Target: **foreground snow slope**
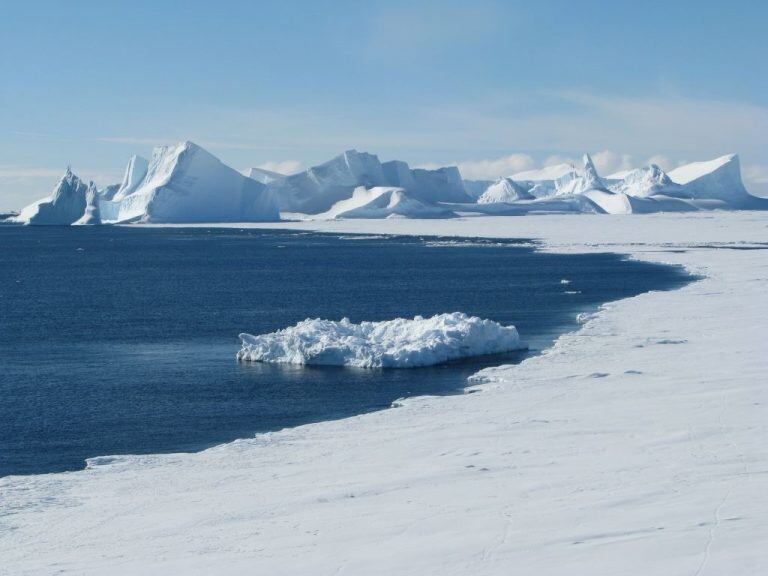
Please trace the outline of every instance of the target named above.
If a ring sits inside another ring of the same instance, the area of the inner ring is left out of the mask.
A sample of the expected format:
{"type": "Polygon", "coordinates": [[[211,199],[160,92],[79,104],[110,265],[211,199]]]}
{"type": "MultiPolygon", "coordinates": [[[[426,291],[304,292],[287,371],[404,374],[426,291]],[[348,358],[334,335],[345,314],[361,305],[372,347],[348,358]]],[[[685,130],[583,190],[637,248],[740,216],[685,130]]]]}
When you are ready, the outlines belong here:
{"type": "Polygon", "coordinates": [[[515,366],[487,370],[476,394],[448,397],[424,397],[404,401],[395,409],[263,435],[193,454],[103,458],[82,472],[0,480],[0,571],[7,574],[74,573],[283,574],[592,575],[683,575],[763,574],[768,572],[768,498],[768,445],[765,333],[768,326],[768,250],[745,250],[765,244],[768,216],[764,212],[637,216],[553,216],[433,221],[354,221],[281,224],[292,229],[315,228],[330,231],[542,238],[550,251],[621,251],[644,259],[681,264],[707,278],[677,291],[649,294],[610,304],[579,331],[563,336],[551,351],[515,366]]]}

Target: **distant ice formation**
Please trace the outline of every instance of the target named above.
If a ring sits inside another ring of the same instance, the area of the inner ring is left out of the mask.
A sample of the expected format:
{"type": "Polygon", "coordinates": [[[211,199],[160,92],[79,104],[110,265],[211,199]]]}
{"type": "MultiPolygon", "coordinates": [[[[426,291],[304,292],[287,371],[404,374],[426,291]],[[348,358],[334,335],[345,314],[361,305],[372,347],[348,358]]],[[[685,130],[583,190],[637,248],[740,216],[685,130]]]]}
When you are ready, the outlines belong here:
{"type": "MultiPolygon", "coordinates": [[[[270,191],[262,184],[225,165],[217,158],[192,142],[184,142],[173,146],[156,147],[150,162],[136,155],[130,159],[122,182],[117,188],[110,186],[97,195],[90,208],[90,220],[97,211],[103,223],[145,222],[170,223],[272,221],[279,220],[278,207],[270,191]]],[[[68,170],[51,196],[27,206],[14,221],[28,224],[71,224],[81,219],[86,213],[86,186],[68,170]]]]}
{"type": "Polygon", "coordinates": [[[507,176],[498,180],[489,186],[478,199],[477,202],[481,204],[496,203],[509,203],[521,200],[532,200],[536,198],[524,188],[507,176]]]}
{"type": "Polygon", "coordinates": [[[345,318],[338,322],[318,319],[308,319],[294,326],[272,333],[260,335],[240,334],[242,347],[237,356],[238,360],[277,363],[331,365],[365,368],[407,368],[439,364],[466,357],[507,352],[524,348],[515,326],[508,326],[456,312],[442,314],[427,318],[420,317],[354,324],[345,318]]]}
{"type": "Polygon", "coordinates": [[[18,216],[12,217],[10,221],[28,224],[41,225],[69,225],[76,221],[84,214],[86,207],[86,196],[88,187],[68,168],[63,176],[59,181],[50,196],[46,197],[31,204],[22,209],[18,216]]]}
{"type": "Polygon", "coordinates": [[[162,223],[225,222],[250,221],[274,221],[280,219],[277,206],[271,194],[264,185],[247,177],[227,166],[207,151],[191,142],[186,142],[173,146],[163,146],[155,148],[152,158],[144,171],[144,164],[139,157],[132,158],[127,169],[124,184],[111,201],[101,201],[102,220],[109,222],[130,222],[134,221],[162,223]]]}
{"type": "Polygon", "coordinates": [[[289,176],[259,168],[251,168],[248,177],[224,164],[218,159],[192,142],[155,148],[150,161],[135,155],[129,160],[122,182],[97,190],[86,199],[88,188],[69,169],[49,196],[31,204],[8,221],[30,224],[139,223],[183,223],[277,221],[280,210],[319,219],[348,218],[445,218],[478,215],[516,215],[570,213],[624,214],[729,209],[768,209],[768,199],[750,195],[742,183],[738,155],[731,154],[706,162],[696,162],[674,169],[668,174],[655,165],[601,177],[588,153],[584,155],[581,169],[566,163],[518,173],[495,180],[463,180],[457,166],[434,169],[412,169],[406,162],[395,160],[382,163],[375,154],[350,150],[324,163],[289,176]]]}
{"type": "Polygon", "coordinates": [[[456,216],[450,210],[440,205],[428,204],[410,196],[406,189],[395,187],[375,187],[370,189],[360,186],[354,190],[352,197],[334,204],[329,211],[318,216],[322,218],[333,219],[353,219],[390,218],[448,218],[456,216]]]}
{"type": "Polygon", "coordinates": [[[465,191],[458,168],[452,167],[435,170],[411,169],[405,162],[393,161],[382,164],[376,155],[354,150],[349,150],[323,164],[312,167],[303,172],[271,181],[266,185],[274,194],[282,211],[316,214],[328,211],[337,202],[350,198],[354,190],[360,186],[367,188],[382,187],[396,187],[404,189],[411,197],[424,202],[470,202],[471,198],[465,191]]]}

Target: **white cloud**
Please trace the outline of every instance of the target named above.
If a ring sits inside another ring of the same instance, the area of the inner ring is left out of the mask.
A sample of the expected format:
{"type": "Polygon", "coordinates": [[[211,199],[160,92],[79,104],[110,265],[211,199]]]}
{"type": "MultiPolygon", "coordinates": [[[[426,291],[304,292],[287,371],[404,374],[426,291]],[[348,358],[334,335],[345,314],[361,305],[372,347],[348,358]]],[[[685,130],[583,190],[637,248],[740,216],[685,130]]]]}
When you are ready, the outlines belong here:
{"type": "Polygon", "coordinates": [[[607,175],[620,171],[630,170],[635,167],[631,155],[627,154],[621,154],[611,150],[603,150],[591,155],[594,163],[599,173],[607,175]]]}
{"type": "Polygon", "coordinates": [[[299,172],[302,168],[302,163],[297,160],[283,160],[281,161],[268,161],[258,165],[258,168],[275,172],[285,175],[293,174],[299,172]]]}
{"type": "Polygon", "coordinates": [[[675,163],[664,155],[658,154],[653,156],[652,156],[646,161],[645,165],[649,165],[654,164],[658,166],[665,171],[669,171],[682,164],[683,163],[675,163]]]}

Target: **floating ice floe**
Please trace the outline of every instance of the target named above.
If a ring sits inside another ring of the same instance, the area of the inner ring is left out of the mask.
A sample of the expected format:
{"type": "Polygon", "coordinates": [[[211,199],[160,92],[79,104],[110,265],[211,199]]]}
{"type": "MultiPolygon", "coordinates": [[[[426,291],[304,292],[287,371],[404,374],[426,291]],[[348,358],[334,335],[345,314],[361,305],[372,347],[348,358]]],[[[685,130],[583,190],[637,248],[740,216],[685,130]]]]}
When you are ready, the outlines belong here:
{"type": "Polygon", "coordinates": [[[427,318],[417,316],[412,319],[397,318],[393,320],[355,324],[345,318],[338,322],[320,319],[308,319],[292,327],[262,335],[239,334],[243,346],[237,355],[238,360],[277,363],[349,366],[364,368],[407,368],[439,364],[467,357],[501,353],[525,348],[515,326],[505,326],[493,321],[456,312],[442,314],[427,318]]]}

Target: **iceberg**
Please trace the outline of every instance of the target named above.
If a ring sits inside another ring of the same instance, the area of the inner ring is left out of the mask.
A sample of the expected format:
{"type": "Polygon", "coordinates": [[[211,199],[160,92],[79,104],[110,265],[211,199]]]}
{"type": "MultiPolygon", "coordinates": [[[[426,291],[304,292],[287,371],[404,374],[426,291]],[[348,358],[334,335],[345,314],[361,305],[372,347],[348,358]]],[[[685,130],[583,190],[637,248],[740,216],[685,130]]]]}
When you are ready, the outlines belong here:
{"type": "Polygon", "coordinates": [[[506,203],[515,202],[521,200],[531,200],[535,197],[512,179],[508,177],[499,179],[488,187],[478,199],[477,202],[481,204],[496,203],[501,202],[506,203]]]}
{"type": "Polygon", "coordinates": [[[768,209],[768,199],[753,196],[746,190],[741,179],[740,162],[737,154],[729,154],[709,161],[692,163],[676,168],[669,173],[669,179],[683,187],[676,195],[697,200],[715,200],[723,202],[727,208],[746,209],[768,209]]]}
{"type": "Polygon", "coordinates": [[[51,195],[35,202],[22,209],[18,216],[12,217],[8,221],[32,225],[70,225],[83,215],[86,207],[86,195],[88,188],[68,167],[65,174],[58,182],[51,195]]]}
{"type": "Polygon", "coordinates": [[[412,197],[405,189],[396,187],[376,187],[369,189],[361,186],[355,189],[351,198],[336,203],[328,212],[318,215],[318,219],[391,218],[397,217],[406,218],[450,218],[456,215],[450,210],[444,207],[426,203],[412,197]]]}
{"type": "Polygon", "coordinates": [[[608,180],[615,180],[617,176],[621,176],[615,184],[609,184],[610,191],[624,193],[630,196],[639,197],[647,197],[660,194],[673,195],[682,192],[682,186],[674,182],[661,168],[654,164],[649,165],[651,166],[628,171],[618,175],[613,175],[608,180]]]}
{"type": "Polygon", "coordinates": [[[271,181],[266,185],[273,193],[282,211],[318,214],[328,211],[336,203],[350,198],[356,188],[393,187],[403,188],[415,199],[430,203],[448,201],[453,202],[472,201],[465,189],[458,169],[454,167],[441,168],[436,170],[412,169],[404,161],[393,161],[382,163],[376,155],[354,150],[349,150],[327,162],[300,173],[271,181]]]}
{"type": "Polygon", "coordinates": [[[130,222],[173,223],[259,221],[279,221],[278,207],[269,190],[262,184],[225,165],[217,158],[196,144],[188,141],[172,146],[156,147],[145,171],[143,159],[136,156],[131,159],[122,186],[111,201],[100,201],[102,220],[111,223],[130,222]]]}
{"type": "Polygon", "coordinates": [[[101,219],[99,205],[99,193],[94,183],[90,181],[86,195],[86,205],[84,214],[78,220],[73,223],[73,225],[97,225],[101,224],[101,219]]]}
{"type": "Polygon", "coordinates": [[[242,347],[237,356],[238,360],[258,362],[349,366],[363,368],[408,368],[438,364],[467,357],[508,352],[525,348],[515,326],[504,326],[493,321],[456,312],[442,314],[427,318],[417,316],[412,319],[398,318],[390,321],[353,323],[346,318],[339,321],[308,319],[293,326],[273,333],[260,335],[240,334],[242,347]]]}

